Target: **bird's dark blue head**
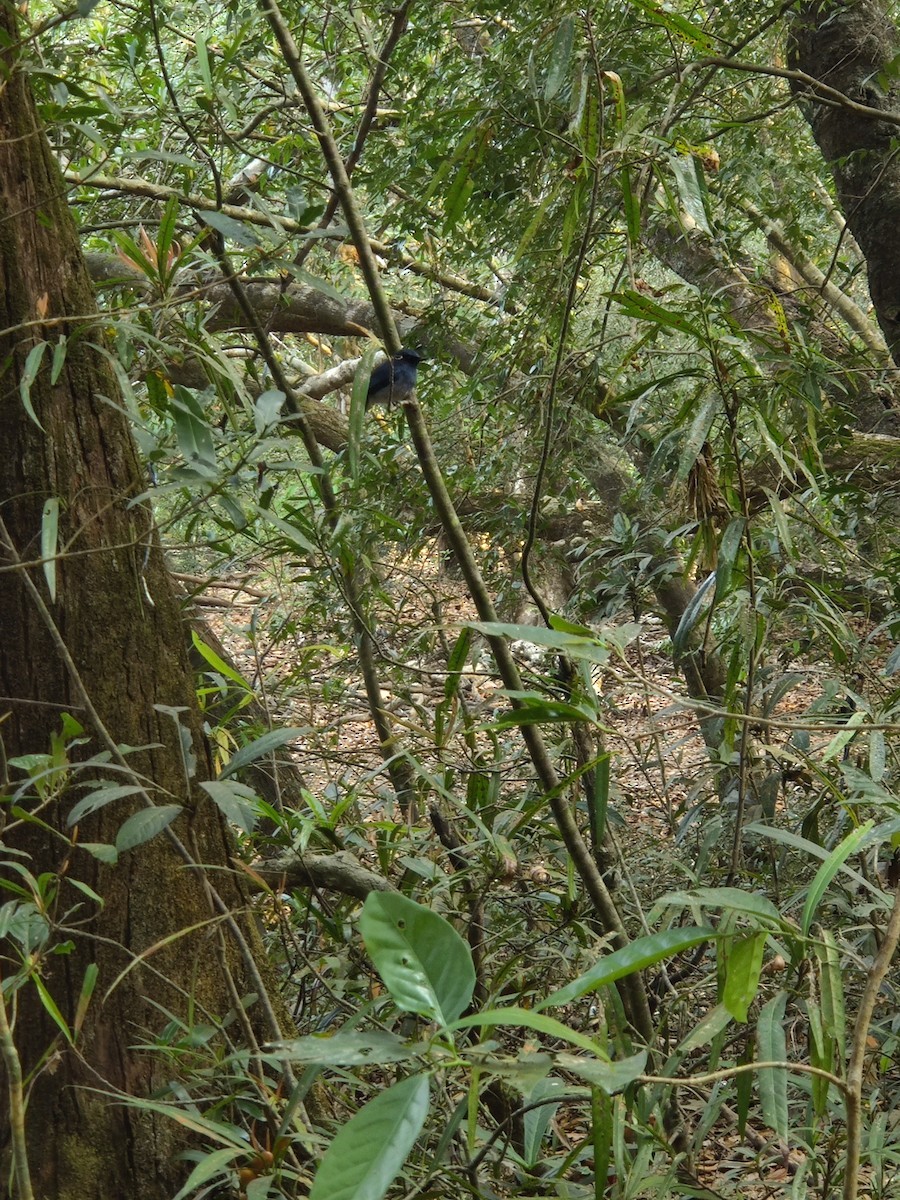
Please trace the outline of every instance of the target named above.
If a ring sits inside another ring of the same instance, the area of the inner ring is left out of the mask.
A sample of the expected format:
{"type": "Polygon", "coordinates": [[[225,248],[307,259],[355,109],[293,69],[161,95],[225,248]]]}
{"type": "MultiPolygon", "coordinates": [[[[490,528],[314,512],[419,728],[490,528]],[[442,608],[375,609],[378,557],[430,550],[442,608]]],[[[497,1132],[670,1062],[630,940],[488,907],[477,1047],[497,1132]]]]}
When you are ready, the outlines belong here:
{"type": "Polygon", "coordinates": [[[398,404],[409,398],[416,386],[417,370],[422,357],[417,351],[403,347],[394,357],[378,365],[372,372],[367,393],[366,408],[379,404],[388,407],[394,404],[398,404]]]}

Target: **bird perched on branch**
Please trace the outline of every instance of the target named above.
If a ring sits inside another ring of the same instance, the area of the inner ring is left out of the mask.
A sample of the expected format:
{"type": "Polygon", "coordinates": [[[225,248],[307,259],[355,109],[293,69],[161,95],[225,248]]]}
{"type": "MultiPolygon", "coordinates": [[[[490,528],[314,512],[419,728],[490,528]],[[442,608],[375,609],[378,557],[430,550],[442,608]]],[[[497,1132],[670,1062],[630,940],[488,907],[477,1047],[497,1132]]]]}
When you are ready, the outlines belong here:
{"type": "Polygon", "coordinates": [[[415,389],[419,363],[422,361],[422,355],[412,349],[402,348],[396,355],[376,367],[371,374],[366,401],[366,409],[376,405],[382,405],[386,407],[401,403],[409,398],[415,389]]]}

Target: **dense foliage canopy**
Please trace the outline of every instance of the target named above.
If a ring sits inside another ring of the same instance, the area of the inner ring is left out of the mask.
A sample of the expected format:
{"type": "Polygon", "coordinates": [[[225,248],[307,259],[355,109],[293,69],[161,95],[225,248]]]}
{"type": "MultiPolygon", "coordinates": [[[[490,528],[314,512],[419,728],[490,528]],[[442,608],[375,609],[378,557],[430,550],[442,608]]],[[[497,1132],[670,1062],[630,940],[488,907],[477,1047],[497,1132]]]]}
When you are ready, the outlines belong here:
{"type": "MultiPolygon", "coordinates": [[[[900,1133],[891,1094],[898,1031],[888,970],[900,932],[894,848],[899,833],[897,487],[900,476],[900,285],[896,158],[900,8],[886,0],[714,4],[617,0],[579,10],[545,2],[229,3],[80,0],[75,8],[34,3],[2,44],[8,75],[26,77],[57,164],[102,315],[59,301],[54,263],[42,263],[28,320],[7,318],[1,421],[66,441],[42,408],[78,350],[103,361],[110,385],[82,387],[84,409],[125,414],[147,475],[127,492],[129,512],[151,506],[183,603],[208,751],[198,766],[184,706],[144,671],[123,614],[122,657],[93,667],[181,730],[185,787],[121,785],[137,733],[99,726],[59,695],[42,744],[10,742],[4,761],[11,827],[55,828],[55,858],[4,839],[4,1043],[17,1196],[28,1196],[28,1091],[54,1053],[76,1053],[86,1011],[99,1031],[123,964],[62,987],[51,966],[92,930],[58,899],[90,854],[103,868],[81,892],[102,907],[106,880],[176,830],[192,877],[246,876],[251,890],[178,915],[182,930],[225,923],[245,959],[263,954],[240,921],[260,917],[271,975],[250,970],[219,999],[195,979],[234,968],[226,951],[159,969],[180,994],[125,1035],[128,1054],[157,1056],[151,1084],[114,1082],[85,1050],[98,1089],[173,1126],[181,1197],[452,1195],[668,1196],[892,1196],[900,1133]],[[377,349],[421,351],[417,397],[396,407],[365,409],[377,349]],[[16,1028],[39,1003],[51,1017],[54,1039],[17,1084],[16,1028]],[[234,847],[195,846],[185,828],[227,819],[234,847]]],[[[70,594],[56,579],[81,552],[70,497],[83,485],[60,469],[0,493],[38,497],[41,524],[17,545],[0,522],[5,562],[39,583],[65,645],[70,594]]],[[[133,943],[114,933],[136,962],[181,936],[175,921],[133,943]]],[[[0,219],[21,220],[31,184],[13,196],[9,174],[0,219]]],[[[37,201],[26,220],[58,229],[63,260],[70,232],[37,201]]]]}

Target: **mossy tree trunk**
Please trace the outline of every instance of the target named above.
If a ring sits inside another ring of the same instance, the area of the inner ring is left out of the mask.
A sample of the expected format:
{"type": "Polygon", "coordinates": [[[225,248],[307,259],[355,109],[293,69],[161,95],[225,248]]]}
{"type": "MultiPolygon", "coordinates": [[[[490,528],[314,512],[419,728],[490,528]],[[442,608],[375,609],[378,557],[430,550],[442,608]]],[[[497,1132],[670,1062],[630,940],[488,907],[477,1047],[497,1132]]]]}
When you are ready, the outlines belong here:
{"type": "MultiPolygon", "coordinates": [[[[102,335],[59,171],[37,116],[29,84],[27,49],[16,43],[15,6],[0,0],[0,584],[0,761],[7,797],[24,778],[10,758],[47,752],[65,711],[81,722],[90,741],[72,753],[86,757],[117,746],[142,748],[124,755],[129,769],[139,773],[154,804],[182,804],[184,811],[171,828],[194,862],[222,868],[211,875],[218,895],[164,833],[121,856],[117,865],[104,865],[81,845],[113,842],[125,818],[149,802],[139,794],[114,801],[81,823],[76,836],[66,817],[81,793],[74,789],[40,802],[23,795],[24,820],[3,806],[2,881],[21,887],[11,861],[46,880],[32,966],[71,1029],[87,969],[95,963],[100,977],[74,1048],[67,1045],[30,977],[6,1000],[27,1084],[27,1133],[34,1192],[44,1200],[169,1199],[184,1180],[183,1135],[174,1123],[114,1099],[146,1096],[178,1072],[178,1064],[135,1049],[162,1029],[167,1013],[215,1025],[248,990],[249,948],[259,950],[242,892],[227,868],[233,847],[219,811],[196,785],[211,772],[187,660],[185,626],[146,504],[134,501],[146,486],[110,368],[97,344],[102,335]],[[47,500],[59,504],[59,554],[54,595],[40,566],[42,517],[47,500]],[[30,391],[31,416],[21,396],[29,356],[40,343],[48,343],[30,391]],[[58,378],[51,363],[66,346],[58,378]],[[98,905],[77,884],[86,885],[103,900],[98,905]],[[179,709],[179,724],[158,706],[179,709]]],[[[8,981],[22,975],[23,952],[13,937],[0,946],[0,970],[8,981]]],[[[91,767],[89,776],[122,785],[134,780],[111,756],[110,768],[91,767]]],[[[0,1089],[0,1141],[9,1137],[9,1091],[4,1077],[0,1089]]]]}

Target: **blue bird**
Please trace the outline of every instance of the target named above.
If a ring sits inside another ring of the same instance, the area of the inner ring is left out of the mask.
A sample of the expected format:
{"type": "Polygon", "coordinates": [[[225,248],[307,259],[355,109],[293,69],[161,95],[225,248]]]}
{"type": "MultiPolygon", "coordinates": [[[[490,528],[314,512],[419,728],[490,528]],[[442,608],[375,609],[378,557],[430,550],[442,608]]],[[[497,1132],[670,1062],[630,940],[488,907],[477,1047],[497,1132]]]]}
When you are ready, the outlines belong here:
{"type": "Polygon", "coordinates": [[[403,348],[393,358],[378,365],[372,372],[367,393],[366,404],[367,409],[375,405],[382,405],[389,408],[408,399],[415,390],[418,366],[423,356],[411,349],[403,348]]]}

